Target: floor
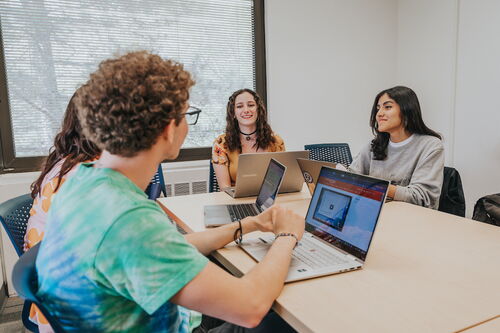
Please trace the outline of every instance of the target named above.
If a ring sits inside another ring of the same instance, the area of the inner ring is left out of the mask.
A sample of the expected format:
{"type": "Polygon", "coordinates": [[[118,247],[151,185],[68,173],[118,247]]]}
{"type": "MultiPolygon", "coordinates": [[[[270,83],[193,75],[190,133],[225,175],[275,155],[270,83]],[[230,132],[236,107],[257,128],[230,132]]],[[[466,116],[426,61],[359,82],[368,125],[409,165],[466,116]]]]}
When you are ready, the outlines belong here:
{"type": "Polygon", "coordinates": [[[23,300],[17,297],[11,297],[6,299],[6,303],[2,306],[0,313],[0,333],[24,333],[29,331],[25,330],[21,320],[21,315],[23,304],[23,300]]]}

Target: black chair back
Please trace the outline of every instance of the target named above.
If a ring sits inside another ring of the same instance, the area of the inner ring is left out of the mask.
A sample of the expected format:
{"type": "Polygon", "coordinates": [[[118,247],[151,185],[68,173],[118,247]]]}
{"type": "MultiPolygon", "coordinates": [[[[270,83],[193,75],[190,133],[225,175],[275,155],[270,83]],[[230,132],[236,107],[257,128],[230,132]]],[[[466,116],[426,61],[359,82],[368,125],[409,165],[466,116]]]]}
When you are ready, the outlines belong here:
{"type": "MultiPolygon", "coordinates": [[[[9,200],[1,204],[0,205],[0,220],[18,256],[21,256],[24,252],[24,237],[26,233],[27,225],[33,203],[33,200],[30,194],[25,194],[9,200]]],[[[22,320],[25,327],[32,332],[38,332],[38,326],[29,319],[29,315],[32,302],[26,301],[23,306],[22,315],[22,320]]]]}
{"type": "Polygon", "coordinates": [[[30,211],[33,203],[33,200],[29,194],[27,194],[11,199],[1,204],[0,205],[0,220],[16,251],[19,257],[23,254],[24,242],[24,237],[26,233],[27,223],[30,215],[30,211]]]}
{"type": "Polygon", "coordinates": [[[325,144],[315,144],[305,145],[304,149],[310,152],[309,158],[312,160],[325,161],[329,162],[340,163],[347,167],[351,164],[352,160],[351,152],[348,143],[327,143],[325,144]]]}
{"type": "Polygon", "coordinates": [[[443,184],[439,202],[438,210],[441,211],[459,216],[465,217],[466,206],[463,188],[460,176],[457,170],[451,167],[444,167],[444,173],[443,184]]]}
{"type": "Polygon", "coordinates": [[[488,195],[480,198],[475,204],[472,219],[490,224],[496,226],[500,226],[500,193],[488,195]]]}

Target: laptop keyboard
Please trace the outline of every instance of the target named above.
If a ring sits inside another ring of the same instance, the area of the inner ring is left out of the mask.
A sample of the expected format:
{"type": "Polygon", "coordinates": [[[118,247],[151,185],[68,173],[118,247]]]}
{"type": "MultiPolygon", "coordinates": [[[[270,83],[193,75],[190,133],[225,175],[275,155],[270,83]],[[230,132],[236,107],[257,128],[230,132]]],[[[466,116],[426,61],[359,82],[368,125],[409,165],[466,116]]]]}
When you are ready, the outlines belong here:
{"type": "Polygon", "coordinates": [[[317,269],[331,266],[340,265],[348,262],[348,260],[342,257],[345,256],[339,253],[337,254],[324,248],[311,239],[307,237],[303,237],[300,242],[298,246],[294,249],[292,257],[291,266],[297,266],[303,263],[309,266],[314,269],[317,269]]]}
{"type": "Polygon", "coordinates": [[[253,216],[258,215],[258,212],[256,211],[255,204],[239,204],[237,205],[228,205],[227,207],[232,221],[237,221],[249,216],[253,216]]]}

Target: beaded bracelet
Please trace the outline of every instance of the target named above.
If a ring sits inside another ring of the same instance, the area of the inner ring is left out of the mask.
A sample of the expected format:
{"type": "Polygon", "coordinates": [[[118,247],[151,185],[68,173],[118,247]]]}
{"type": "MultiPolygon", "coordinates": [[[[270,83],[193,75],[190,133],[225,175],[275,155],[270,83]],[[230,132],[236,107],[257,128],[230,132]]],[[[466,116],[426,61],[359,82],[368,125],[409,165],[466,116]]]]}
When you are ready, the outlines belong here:
{"type": "Polygon", "coordinates": [[[296,242],[296,243],[294,247],[295,248],[299,243],[298,237],[296,235],[292,233],[282,232],[283,233],[279,233],[275,235],[275,240],[279,237],[290,236],[295,238],[296,242]]]}
{"type": "Polygon", "coordinates": [[[235,232],[233,236],[234,242],[239,245],[240,244],[242,243],[242,238],[243,234],[241,220],[237,220],[238,224],[239,222],[239,226],[235,231],[235,232]]]}

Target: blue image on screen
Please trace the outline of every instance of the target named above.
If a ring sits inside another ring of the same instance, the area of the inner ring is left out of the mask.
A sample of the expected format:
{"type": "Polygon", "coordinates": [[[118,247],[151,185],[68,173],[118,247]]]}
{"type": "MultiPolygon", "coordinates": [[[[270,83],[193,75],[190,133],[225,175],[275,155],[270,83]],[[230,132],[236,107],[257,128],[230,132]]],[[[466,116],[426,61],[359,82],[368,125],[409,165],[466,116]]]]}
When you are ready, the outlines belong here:
{"type": "Polygon", "coordinates": [[[351,201],[352,197],[348,195],[343,194],[332,191],[326,188],[322,188],[319,197],[319,199],[313,214],[313,219],[320,222],[329,227],[331,227],[341,232],[344,226],[351,201]]]}

